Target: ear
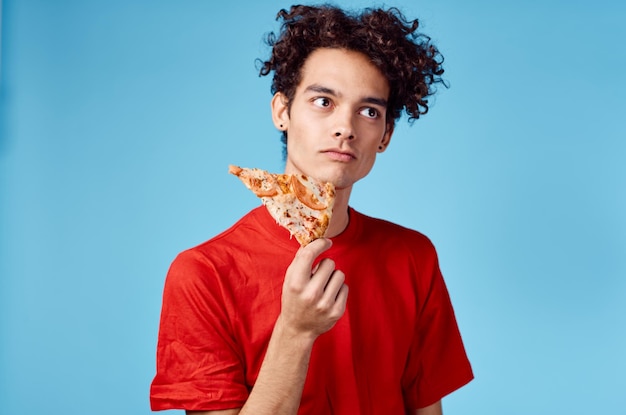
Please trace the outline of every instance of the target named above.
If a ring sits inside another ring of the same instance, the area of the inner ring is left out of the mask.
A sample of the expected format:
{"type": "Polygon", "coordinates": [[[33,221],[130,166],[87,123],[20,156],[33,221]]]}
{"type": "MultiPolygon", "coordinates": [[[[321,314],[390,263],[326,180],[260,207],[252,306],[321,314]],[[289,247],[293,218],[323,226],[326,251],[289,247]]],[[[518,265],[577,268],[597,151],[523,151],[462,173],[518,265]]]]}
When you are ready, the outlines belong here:
{"type": "Polygon", "coordinates": [[[391,138],[393,134],[394,128],[394,124],[392,123],[388,123],[387,126],[386,130],[380,142],[378,149],[378,153],[380,153],[384,152],[387,148],[391,140],[391,138]]]}
{"type": "Polygon", "coordinates": [[[282,93],[277,91],[274,95],[271,101],[272,119],[275,126],[278,130],[282,131],[286,131],[288,127],[289,123],[288,98],[282,93]]]}

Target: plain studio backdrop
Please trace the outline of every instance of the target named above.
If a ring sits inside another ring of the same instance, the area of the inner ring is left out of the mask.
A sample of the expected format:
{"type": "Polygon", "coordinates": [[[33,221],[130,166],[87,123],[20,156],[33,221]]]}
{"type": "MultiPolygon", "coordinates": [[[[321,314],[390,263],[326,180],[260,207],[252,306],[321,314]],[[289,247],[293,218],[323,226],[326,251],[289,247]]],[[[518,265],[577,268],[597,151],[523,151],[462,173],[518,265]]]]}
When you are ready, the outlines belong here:
{"type": "MultiPolygon", "coordinates": [[[[254,59],[268,57],[263,34],[276,29],[275,12],[291,4],[280,1],[145,0],[69,1],[6,0],[2,1],[0,151],[0,414],[149,414],[148,389],[155,370],[155,347],[164,277],[175,254],[222,231],[259,202],[227,169],[228,163],[280,172],[283,166],[279,136],[270,121],[270,79],[258,77],[254,59]]],[[[446,414],[619,414],[626,408],[626,103],[626,2],[605,0],[455,1],[400,0],[386,4],[400,7],[409,18],[417,17],[444,55],[449,89],[440,88],[429,113],[411,126],[401,119],[388,151],[380,156],[371,175],[356,185],[351,205],[367,214],[385,218],[426,233],[436,245],[476,379],[443,401],[446,414]]],[[[381,3],[354,0],[337,4],[350,7],[375,6],[381,3]]]]}

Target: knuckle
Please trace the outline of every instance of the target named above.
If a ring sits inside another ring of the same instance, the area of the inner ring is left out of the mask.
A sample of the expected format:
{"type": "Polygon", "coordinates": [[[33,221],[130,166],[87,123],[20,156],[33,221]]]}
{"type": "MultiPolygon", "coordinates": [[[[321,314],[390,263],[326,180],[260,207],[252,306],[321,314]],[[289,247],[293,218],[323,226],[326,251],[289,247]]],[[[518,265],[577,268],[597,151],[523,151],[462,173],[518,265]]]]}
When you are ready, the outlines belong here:
{"type": "Polygon", "coordinates": [[[328,302],[324,301],[318,301],[315,306],[315,310],[320,314],[326,314],[330,308],[328,302]]]}
{"type": "Polygon", "coordinates": [[[291,294],[298,294],[303,291],[303,286],[297,282],[290,278],[286,278],[283,284],[283,290],[288,293],[291,294]]]}
{"type": "Polygon", "coordinates": [[[316,301],[317,297],[313,291],[309,290],[305,290],[300,293],[300,297],[302,301],[308,304],[312,304],[316,303],[316,301]]]}

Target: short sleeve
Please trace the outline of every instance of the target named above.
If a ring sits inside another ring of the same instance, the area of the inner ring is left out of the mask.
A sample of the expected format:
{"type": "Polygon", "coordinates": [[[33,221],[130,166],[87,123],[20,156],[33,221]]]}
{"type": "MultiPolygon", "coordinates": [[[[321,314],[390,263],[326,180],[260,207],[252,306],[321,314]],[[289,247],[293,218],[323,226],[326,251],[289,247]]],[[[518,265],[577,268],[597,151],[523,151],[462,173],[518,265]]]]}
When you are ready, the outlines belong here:
{"type": "Polygon", "coordinates": [[[218,273],[209,261],[201,254],[192,250],[181,253],[173,262],[168,272],[164,288],[162,309],[157,346],[157,371],[150,388],[151,410],[179,409],[190,410],[218,410],[242,407],[248,396],[241,355],[233,338],[231,326],[224,302],[224,293],[218,273]]]}
{"type": "Polygon", "coordinates": [[[403,387],[406,407],[416,409],[431,405],[469,382],[473,379],[473,373],[461,337],[448,291],[440,270],[435,250],[433,246],[425,265],[420,267],[418,288],[420,291],[417,318],[413,341],[403,382],[403,387]]]}

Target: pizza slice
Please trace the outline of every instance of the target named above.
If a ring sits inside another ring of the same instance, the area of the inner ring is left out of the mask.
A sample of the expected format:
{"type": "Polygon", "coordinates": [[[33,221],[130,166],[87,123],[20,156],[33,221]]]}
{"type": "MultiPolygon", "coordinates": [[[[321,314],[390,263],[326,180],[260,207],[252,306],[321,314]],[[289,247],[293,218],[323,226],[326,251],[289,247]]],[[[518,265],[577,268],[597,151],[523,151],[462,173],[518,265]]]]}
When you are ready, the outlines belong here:
{"type": "Polygon", "coordinates": [[[302,246],[324,236],[330,222],[335,196],[335,188],[332,183],[322,182],[302,174],[275,174],[256,168],[245,168],[229,165],[229,173],[238,177],[253,193],[260,198],[270,214],[278,223],[290,232],[302,246]]]}

